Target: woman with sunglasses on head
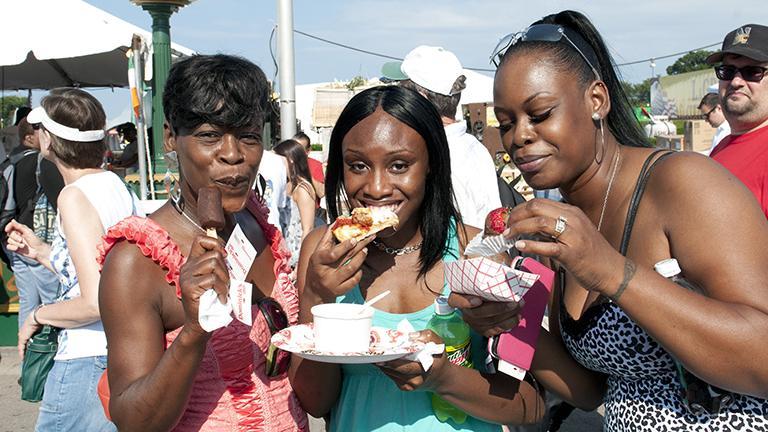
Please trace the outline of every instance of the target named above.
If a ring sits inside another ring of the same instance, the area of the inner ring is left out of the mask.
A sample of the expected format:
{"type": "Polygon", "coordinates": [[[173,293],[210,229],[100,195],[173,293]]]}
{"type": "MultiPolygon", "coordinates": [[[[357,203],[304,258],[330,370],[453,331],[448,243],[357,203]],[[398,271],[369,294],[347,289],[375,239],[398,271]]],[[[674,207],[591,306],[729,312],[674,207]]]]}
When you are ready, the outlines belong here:
{"type": "MultiPolygon", "coordinates": [[[[361,304],[387,290],[392,292],[376,303],[372,325],[394,329],[405,319],[417,330],[425,329],[434,312],[433,305],[437,296],[449,294],[442,263],[457,260],[467,243],[480,230],[463,224],[453,202],[448,145],[440,116],[432,104],[413,90],[395,86],[384,86],[366,90],[355,96],[343,110],[332,132],[325,186],[332,221],[339,217],[342,208],[387,207],[395,211],[399,219],[397,230],[390,228],[358,242],[351,240],[337,243],[328,227],[316,228],[304,241],[298,269],[298,285],[301,293],[300,322],[312,322],[311,308],[316,304],[337,302],[361,304]]],[[[443,354],[434,358],[434,364],[425,372],[419,362],[400,359],[377,365],[343,365],[315,362],[292,356],[291,379],[302,405],[315,417],[330,415],[329,431],[480,431],[501,430],[501,423],[534,423],[542,416],[544,406],[541,396],[528,381],[519,382],[503,374],[489,374],[485,372],[486,345],[478,335],[473,334],[470,354],[474,369],[452,364],[443,354]],[[440,422],[430,403],[433,392],[469,415],[464,423],[440,422]]],[[[421,331],[419,340],[441,342],[432,331],[421,331]]],[[[504,305],[515,315],[518,309],[516,302],[504,305]]]]}
{"type": "Polygon", "coordinates": [[[297,319],[298,299],[290,277],[289,256],[278,230],[267,222],[267,209],[252,192],[263,150],[262,130],[269,87],[262,70],[245,59],[225,55],[192,56],[173,65],[162,97],[166,119],[165,147],[175,152],[179,165],[179,193],[147,218],[129,218],[108,232],[105,244],[100,302],[110,350],[108,374],[111,417],[121,430],[209,430],[308,431],[307,418],[294,396],[287,377],[287,355],[270,349],[271,335],[297,319]],[[226,302],[230,282],[224,240],[241,238],[240,229],[256,251],[256,259],[245,264],[245,280],[254,286],[251,300],[252,327],[235,320],[212,332],[205,331],[198,319],[201,295],[210,289],[217,291],[219,301],[226,302]],[[225,222],[218,229],[218,239],[206,236],[208,202],[198,201],[199,189],[213,187],[220,191],[225,222]]]}
{"type": "MultiPolygon", "coordinates": [[[[494,91],[494,103],[504,146],[527,181],[535,189],[559,188],[565,203],[535,199],[511,210],[506,235],[520,252],[550,258],[561,277],[553,299],[549,331],[560,337],[573,358],[591,371],[578,386],[546,367],[533,369],[540,382],[572,403],[580,401],[582,390],[594,391],[595,385],[604,392],[605,431],[764,430],[768,425],[768,347],[763,343],[768,330],[768,226],[750,192],[718,164],[696,153],[657,151],[648,147],[622,89],[604,42],[587,18],[576,12],[568,11],[548,16],[500,45],[494,91]],[[678,284],[654,271],[654,264],[675,257],[687,283],[678,284]],[[697,381],[704,394],[682,399],[683,376],[687,390],[694,390],[697,381]],[[698,188],[706,178],[707,189],[698,188]]],[[[497,333],[493,322],[479,323],[475,316],[498,306],[488,302],[476,308],[464,308],[464,316],[479,331],[489,336],[497,333]]],[[[469,307],[465,300],[454,295],[453,304],[469,307]]],[[[540,350],[535,360],[544,360],[540,350]]]]}
{"type": "Polygon", "coordinates": [[[124,218],[137,213],[138,199],[118,176],[101,168],[106,145],[104,140],[106,115],[99,101],[87,92],[73,88],[52,89],[41,101],[41,106],[31,111],[27,118],[30,123],[40,125],[37,131],[42,155],[55,164],[65,183],[57,199],[56,231],[51,245],[44,242],[27,226],[13,220],[4,228],[8,236],[8,250],[37,261],[57,275],[60,283],[57,302],[39,305],[27,318],[19,330],[18,346],[20,355],[24,355],[27,341],[44,325],[60,328],[57,350],[53,365],[47,377],[35,431],[112,431],[116,428],[104,415],[94,389],[106,365],[107,346],[98,303],[100,274],[97,263],[98,247],[106,230],[124,218]]]}

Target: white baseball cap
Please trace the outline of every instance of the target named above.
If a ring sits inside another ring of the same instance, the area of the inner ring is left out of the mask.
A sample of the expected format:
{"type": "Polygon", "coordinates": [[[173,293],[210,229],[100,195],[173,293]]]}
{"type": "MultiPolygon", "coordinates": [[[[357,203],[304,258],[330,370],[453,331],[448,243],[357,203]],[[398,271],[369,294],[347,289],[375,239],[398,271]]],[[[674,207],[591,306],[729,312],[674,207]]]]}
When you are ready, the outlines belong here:
{"type": "Polygon", "coordinates": [[[387,62],[382,67],[382,75],[386,78],[392,80],[400,80],[409,79],[420,86],[433,92],[448,96],[452,95],[451,91],[455,82],[463,73],[463,68],[457,57],[451,52],[439,47],[421,45],[409,52],[402,62],[387,62]]]}

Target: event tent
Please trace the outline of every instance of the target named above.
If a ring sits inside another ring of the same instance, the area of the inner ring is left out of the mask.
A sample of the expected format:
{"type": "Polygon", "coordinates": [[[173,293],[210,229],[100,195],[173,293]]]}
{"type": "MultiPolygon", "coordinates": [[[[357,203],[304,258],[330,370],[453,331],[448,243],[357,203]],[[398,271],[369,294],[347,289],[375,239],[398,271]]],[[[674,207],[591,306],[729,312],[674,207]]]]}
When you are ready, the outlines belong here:
{"type": "MultiPolygon", "coordinates": [[[[124,87],[128,85],[128,60],[125,54],[129,49],[134,34],[139,35],[151,46],[151,33],[112,15],[81,0],[3,0],[0,4],[0,15],[5,18],[0,28],[0,40],[3,46],[0,52],[0,89],[6,90],[29,89],[48,89],[61,86],[97,87],[124,87]]],[[[172,56],[194,55],[192,50],[172,43],[172,56]]]]}

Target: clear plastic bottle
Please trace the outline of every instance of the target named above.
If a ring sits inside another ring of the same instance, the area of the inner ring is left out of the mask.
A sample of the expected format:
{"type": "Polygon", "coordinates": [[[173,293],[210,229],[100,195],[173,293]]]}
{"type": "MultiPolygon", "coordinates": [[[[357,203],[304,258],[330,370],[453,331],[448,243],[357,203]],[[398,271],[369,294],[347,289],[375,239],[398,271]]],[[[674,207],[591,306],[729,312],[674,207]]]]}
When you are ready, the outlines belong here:
{"type": "MultiPolygon", "coordinates": [[[[459,314],[448,304],[447,297],[441,296],[436,299],[434,304],[435,314],[426,326],[442,338],[446,347],[445,355],[451,363],[466,367],[472,368],[470,353],[470,329],[459,314]]],[[[446,422],[449,418],[458,424],[463,424],[466,420],[467,414],[446,401],[436,394],[432,394],[432,408],[439,421],[446,422]]]]}

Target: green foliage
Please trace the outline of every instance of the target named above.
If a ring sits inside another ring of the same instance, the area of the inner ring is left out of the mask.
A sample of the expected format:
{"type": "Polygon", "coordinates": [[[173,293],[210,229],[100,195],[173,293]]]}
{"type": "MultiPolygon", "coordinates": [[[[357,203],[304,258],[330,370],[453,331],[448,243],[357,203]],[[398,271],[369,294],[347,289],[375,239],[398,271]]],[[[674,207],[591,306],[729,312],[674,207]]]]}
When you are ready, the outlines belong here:
{"type": "Polygon", "coordinates": [[[712,66],[706,63],[706,58],[714,51],[701,50],[690,52],[677,59],[673,64],[666,68],[667,75],[673,75],[700,70],[707,69],[712,66]]]}
{"type": "Polygon", "coordinates": [[[367,80],[363,77],[358,75],[353,78],[346,84],[346,88],[349,90],[353,90],[357,87],[361,86],[367,83],[367,80]]]}
{"type": "Polygon", "coordinates": [[[650,103],[650,93],[651,77],[639,83],[630,83],[622,81],[622,85],[627,95],[632,106],[642,106],[650,103]]]}
{"type": "Polygon", "coordinates": [[[2,101],[0,105],[3,108],[0,112],[0,118],[2,121],[2,127],[12,125],[13,119],[13,114],[17,108],[29,105],[28,103],[27,97],[15,96],[5,96],[1,97],[2,101]]]}
{"type": "Polygon", "coordinates": [[[323,149],[322,144],[311,144],[311,151],[322,151],[323,149]]]}

